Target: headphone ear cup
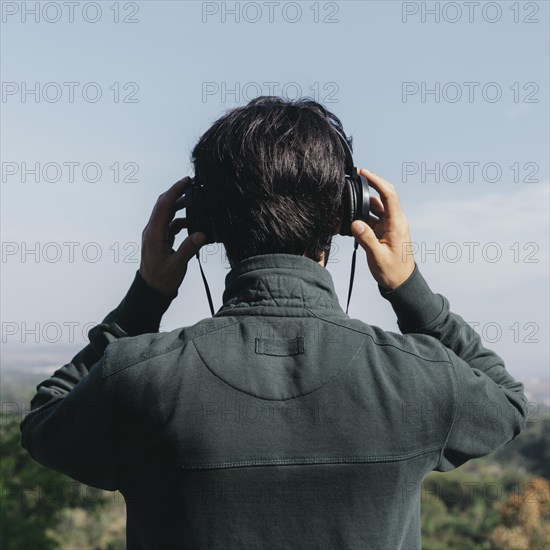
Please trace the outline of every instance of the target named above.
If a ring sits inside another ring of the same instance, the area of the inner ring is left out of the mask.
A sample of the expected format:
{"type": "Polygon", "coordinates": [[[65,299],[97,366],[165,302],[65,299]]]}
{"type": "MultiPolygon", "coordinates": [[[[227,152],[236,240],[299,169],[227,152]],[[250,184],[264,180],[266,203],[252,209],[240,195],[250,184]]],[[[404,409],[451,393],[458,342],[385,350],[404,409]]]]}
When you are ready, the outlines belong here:
{"type": "Polygon", "coordinates": [[[350,177],[346,175],[342,197],[342,215],[339,235],[352,236],[351,227],[351,222],[355,219],[357,200],[354,186],[350,177]]]}
{"type": "Polygon", "coordinates": [[[359,193],[357,206],[358,218],[368,223],[370,216],[370,194],[369,183],[366,177],[360,174],[357,188],[359,193]]]}

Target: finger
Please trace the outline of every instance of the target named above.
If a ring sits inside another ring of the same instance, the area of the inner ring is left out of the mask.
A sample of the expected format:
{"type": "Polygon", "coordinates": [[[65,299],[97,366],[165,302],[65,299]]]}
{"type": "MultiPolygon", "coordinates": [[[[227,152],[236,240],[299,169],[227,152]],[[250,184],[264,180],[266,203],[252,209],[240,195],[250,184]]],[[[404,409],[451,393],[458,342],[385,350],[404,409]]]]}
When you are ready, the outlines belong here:
{"type": "Polygon", "coordinates": [[[182,195],[185,190],[191,183],[191,177],[185,177],[174,184],[165,192],[160,195],[154,207],[148,223],[148,231],[152,238],[158,241],[162,240],[166,232],[166,229],[169,223],[175,215],[174,205],[178,197],[182,195]]]}
{"type": "Polygon", "coordinates": [[[177,235],[183,228],[187,227],[187,219],[185,218],[177,218],[171,221],[169,225],[168,230],[169,235],[177,235]]]}
{"type": "Polygon", "coordinates": [[[379,193],[384,207],[385,214],[385,218],[390,226],[395,221],[402,215],[400,204],[396,189],[394,185],[375,174],[364,169],[361,169],[361,174],[367,178],[369,182],[379,193]]]}
{"type": "Polygon", "coordinates": [[[192,183],[192,177],[186,176],[172,185],[168,190],[164,193],[173,204],[192,183]]]}
{"type": "Polygon", "coordinates": [[[367,224],[356,219],[351,225],[351,230],[354,237],[365,251],[375,257],[381,245],[372,228],[367,224]],[[360,232],[361,227],[365,228],[360,232]]]}
{"type": "Polygon", "coordinates": [[[174,204],[174,210],[177,211],[187,207],[187,196],[184,194],[177,199],[174,204]]]}
{"type": "Polygon", "coordinates": [[[380,222],[380,219],[376,216],[370,213],[369,214],[369,218],[368,222],[367,222],[370,227],[374,229],[376,225],[380,222]]]}
{"type": "Polygon", "coordinates": [[[203,245],[206,241],[206,237],[203,233],[199,232],[195,232],[186,238],[180,245],[175,253],[176,261],[181,262],[188,263],[203,245]]]}
{"type": "Polygon", "coordinates": [[[371,194],[370,199],[370,210],[378,215],[380,214],[384,214],[384,207],[382,202],[379,197],[372,195],[371,194]]]}

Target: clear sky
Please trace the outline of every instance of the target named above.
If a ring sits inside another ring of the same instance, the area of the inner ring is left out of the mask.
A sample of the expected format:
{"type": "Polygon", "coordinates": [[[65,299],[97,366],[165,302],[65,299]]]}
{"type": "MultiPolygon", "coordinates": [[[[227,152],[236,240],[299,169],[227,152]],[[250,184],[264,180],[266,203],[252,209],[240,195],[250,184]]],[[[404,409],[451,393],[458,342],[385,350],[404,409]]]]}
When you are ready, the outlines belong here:
{"type": "MultiPolygon", "coordinates": [[[[67,342],[76,352],[86,344],[81,331],[99,321],[122,300],[138,268],[140,235],[158,195],[191,170],[190,151],[202,133],[225,111],[259,95],[313,96],[340,117],[347,133],[353,136],[356,163],[377,172],[397,186],[417,250],[416,263],[433,290],[446,296],[452,308],[482,334],[484,344],[502,355],[510,372],[519,377],[547,376],[549,319],[548,250],[549,220],[549,2],[427,2],[371,1],[329,2],[196,2],[192,1],[110,2],[2,2],[1,74],[2,242],[1,318],[4,353],[37,345],[46,350],[67,342]]],[[[395,314],[379,294],[360,248],[349,316],[397,332],[395,314]]],[[[210,314],[196,259],[192,261],[178,296],[163,319],[161,331],[191,325],[210,314]]],[[[346,303],[353,240],[336,236],[329,268],[343,309],[346,303]]],[[[220,248],[203,249],[204,269],[218,310],[229,266],[220,248]]]]}

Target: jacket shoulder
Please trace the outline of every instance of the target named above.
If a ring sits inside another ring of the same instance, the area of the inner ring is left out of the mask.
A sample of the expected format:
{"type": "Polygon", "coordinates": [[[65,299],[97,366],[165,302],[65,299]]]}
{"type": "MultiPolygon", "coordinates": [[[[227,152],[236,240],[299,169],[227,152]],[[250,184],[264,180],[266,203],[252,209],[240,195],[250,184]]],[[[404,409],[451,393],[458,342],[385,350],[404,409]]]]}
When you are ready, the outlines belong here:
{"type": "Polygon", "coordinates": [[[180,351],[191,341],[197,337],[224,327],[233,322],[227,318],[206,318],[189,327],[182,327],[169,331],[143,334],[135,336],[119,338],[111,342],[105,350],[105,363],[103,371],[103,378],[108,377],[128,368],[162,356],[180,351]]]}
{"type": "Polygon", "coordinates": [[[400,353],[428,361],[450,363],[449,355],[443,343],[433,336],[427,334],[417,333],[413,333],[403,334],[383,329],[375,325],[368,324],[356,319],[352,319],[345,325],[349,328],[360,331],[366,335],[373,345],[379,348],[386,348],[388,352],[400,353]]]}
{"type": "Polygon", "coordinates": [[[105,362],[103,372],[103,377],[108,377],[129,367],[182,348],[184,343],[180,337],[182,330],[181,328],[168,332],[150,333],[134,336],[120,338],[110,343],[105,350],[105,362]]]}

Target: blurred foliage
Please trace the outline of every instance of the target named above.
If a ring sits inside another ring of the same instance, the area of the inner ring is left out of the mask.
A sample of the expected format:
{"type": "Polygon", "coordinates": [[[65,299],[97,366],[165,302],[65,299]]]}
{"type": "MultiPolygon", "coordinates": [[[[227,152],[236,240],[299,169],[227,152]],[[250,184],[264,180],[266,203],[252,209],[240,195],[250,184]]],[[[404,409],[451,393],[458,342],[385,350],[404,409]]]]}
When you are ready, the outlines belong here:
{"type": "Polygon", "coordinates": [[[516,469],[502,469],[498,467],[482,467],[476,472],[466,471],[462,468],[446,473],[431,472],[424,480],[421,499],[422,505],[422,528],[423,550],[462,549],[545,550],[550,547],[550,524],[549,507],[550,483],[547,479],[517,473],[516,469]]]}
{"type": "Polygon", "coordinates": [[[535,478],[525,485],[523,492],[519,495],[511,494],[505,502],[499,506],[501,524],[496,527],[491,534],[490,538],[495,547],[512,550],[529,550],[535,548],[548,548],[550,541],[550,516],[549,512],[550,494],[550,483],[545,478],[535,478]]]}
{"type": "Polygon", "coordinates": [[[542,416],[530,418],[526,427],[517,438],[489,455],[468,462],[458,469],[446,473],[432,472],[423,480],[421,497],[422,513],[422,537],[424,550],[462,549],[541,550],[550,549],[550,477],[549,473],[550,443],[550,415],[545,411],[542,416]]]}
{"type": "Polygon", "coordinates": [[[513,467],[524,469],[534,475],[542,477],[550,480],[550,415],[546,415],[541,417],[533,417],[528,419],[527,427],[521,433],[517,438],[492,454],[490,456],[492,460],[513,467]]]}
{"type": "Polygon", "coordinates": [[[124,535],[125,516],[123,499],[121,495],[89,487],[55,471],[43,467],[34,461],[21,445],[20,418],[15,415],[1,413],[0,421],[0,548],[8,550],[48,550],[71,547],[117,550],[125,548],[124,535]],[[118,495],[120,501],[117,512],[122,520],[114,523],[115,531],[110,526],[113,520],[104,513],[108,504],[115,499],[105,495],[118,495]]]}

